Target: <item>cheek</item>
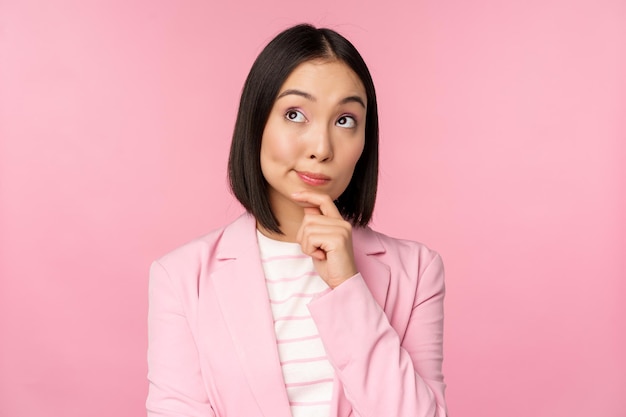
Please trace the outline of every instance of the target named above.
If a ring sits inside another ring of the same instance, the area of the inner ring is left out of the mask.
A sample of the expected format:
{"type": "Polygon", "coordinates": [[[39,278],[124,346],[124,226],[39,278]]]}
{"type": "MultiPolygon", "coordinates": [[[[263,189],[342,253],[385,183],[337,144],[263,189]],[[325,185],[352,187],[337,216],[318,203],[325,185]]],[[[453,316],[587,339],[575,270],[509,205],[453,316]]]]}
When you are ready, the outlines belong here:
{"type": "Polygon", "coordinates": [[[283,141],[272,140],[262,144],[261,153],[261,165],[266,165],[268,169],[272,169],[272,166],[284,166],[291,165],[294,160],[294,153],[292,147],[283,141]]]}
{"type": "Polygon", "coordinates": [[[274,163],[289,164],[294,161],[297,151],[295,143],[283,130],[274,128],[268,125],[264,132],[261,145],[261,164],[268,163],[274,163]]]}
{"type": "Polygon", "coordinates": [[[363,140],[353,146],[352,146],[347,150],[346,155],[347,162],[348,162],[352,165],[353,169],[356,165],[363,152],[364,146],[364,140],[363,140]]]}

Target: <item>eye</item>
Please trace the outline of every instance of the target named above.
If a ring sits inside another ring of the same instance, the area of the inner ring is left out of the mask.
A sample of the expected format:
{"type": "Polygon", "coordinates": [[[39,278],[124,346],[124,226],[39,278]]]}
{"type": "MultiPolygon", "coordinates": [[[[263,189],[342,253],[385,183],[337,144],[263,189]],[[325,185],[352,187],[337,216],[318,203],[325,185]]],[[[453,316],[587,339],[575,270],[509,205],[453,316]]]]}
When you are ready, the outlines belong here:
{"type": "Polygon", "coordinates": [[[298,110],[290,109],[285,114],[285,118],[290,121],[298,123],[302,123],[306,121],[306,117],[299,111],[298,110]]]}
{"type": "Polygon", "coordinates": [[[348,115],[344,115],[339,118],[336,123],[337,126],[345,128],[354,128],[356,125],[356,121],[354,117],[348,115]]]}

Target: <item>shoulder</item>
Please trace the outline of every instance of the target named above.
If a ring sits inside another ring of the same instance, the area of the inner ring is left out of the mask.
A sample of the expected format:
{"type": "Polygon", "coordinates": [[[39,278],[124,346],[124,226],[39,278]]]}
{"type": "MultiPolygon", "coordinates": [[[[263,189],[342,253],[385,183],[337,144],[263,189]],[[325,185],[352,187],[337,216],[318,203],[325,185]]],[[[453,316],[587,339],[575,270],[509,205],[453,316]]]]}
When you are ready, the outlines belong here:
{"type": "Polygon", "coordinates": [[[175,269],[180,266],[194,264],[203,259],[210,259],[218,246],[225,229],[225,225],[206,234],[184,244],[174,249],[157,259],[156,262],[160,264],[167,269],[175,269]]]}
{"type": "Polygon", "coordinates": [[[354,228],[353,233],[353,245],[355,249],[355,257],[359,270],[371,292],[380,299],[379,303],[385,310],[398,329],[404,328],[402,317],[406,318],[410,316],[412,309],[426,300],[442,300],[445,292],[445,274],[442,260],[438,252],[417,241],[392,237],[386,234],[375,231],[370,228],[354,228]],[[396,314],[404,311],[406,315],[396,314]],[[378,268],[381,263],[385,268],[378,268]]]}
{"type": "Polygon", "coordinates": [[[157,259],[155,263],[160,265],[169,272],[177,272],[181,273],[196,272],[209,268],[214,264],[217,259],[224,258],[231,248],[237,244],[241,246],[242,242],[250,241],[250,238],[256,239],[256,234],[249,232],[254,230],[255,223],[253,218],[247,214],[243,214],[231,223],[213,230],[206,234],[176,248],[157,259]]]}
{"type": "Polygon", "coordinates": [[[443,262],[439,253],[422,243],[412,240],[395,238],[367,227],[363,228],[355,228],[352,233],[355,250],[365,254],[367,258],[374,258],[386,265],[389,270],[392,286],[399,285],[404,287],[406,291],[410,292],[409,288],[419,287],[433,287],[435,293],[442,290],[444,286],[445,274],[443,262]]]}
{"type": "Polygon", "coordinates": [[[391,298],[397,301],[404,298],[400,294],[414,294],[411,305],[416,306],[427,300],[442,300],[445,293],[445,274],[443,262],[439,253],[420,242],[404,239],[395,238],[368,228],[362,228],[355,234],[357,239],[369,241],[378,241],[380,252],[376,256],[380,262],[386,264],[390,272],[390,283],[389,292],[398,296],[391,298]]]}
{"type": "Polygon", "coordinates": [[[377,253],[381,255],[385,258],[406,259],[408,257],[417,259],[424,263],[429,263],[436,258],[440,257],[439,253],[425,244],[418,241],[396,238],[380,232],[376,231],[369,227],[355,228],[353,231],[353,238],[358,246],[372,252],[372,254],[377,253]]]}

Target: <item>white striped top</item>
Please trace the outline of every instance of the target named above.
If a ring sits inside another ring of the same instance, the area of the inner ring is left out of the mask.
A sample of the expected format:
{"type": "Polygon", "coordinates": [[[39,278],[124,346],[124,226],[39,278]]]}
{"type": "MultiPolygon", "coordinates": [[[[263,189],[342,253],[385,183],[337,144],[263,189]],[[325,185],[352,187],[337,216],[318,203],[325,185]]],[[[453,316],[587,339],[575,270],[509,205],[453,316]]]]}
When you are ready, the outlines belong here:
{"type": "Polygon", "coordinates": [[[307,305],[314,296],[331,290],[316,272],[311,257],[303,253],[298,243],[284,242],[271,239],[256,231],[274,322],[279,357],[288,397],[293,417],[314,417],[329,416],[333,387],[334,370],[328,360],[316,326],[310,315],[307,305]]]}

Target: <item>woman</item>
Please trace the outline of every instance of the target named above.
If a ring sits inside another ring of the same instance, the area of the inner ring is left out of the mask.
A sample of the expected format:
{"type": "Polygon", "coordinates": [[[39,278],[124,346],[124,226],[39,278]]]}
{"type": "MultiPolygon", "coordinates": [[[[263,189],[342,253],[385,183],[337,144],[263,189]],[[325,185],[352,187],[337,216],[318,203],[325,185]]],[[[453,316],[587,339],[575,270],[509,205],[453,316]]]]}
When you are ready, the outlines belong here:
{"type": "Polygon", "coordinates": [[[284,31],[271,41],[255,61],[244,86],[232,142],[228,172],[232,191],[248,212],[234,222],[176,250],[154,263],[151,269],[149,323],[149,392],[147,404],[148,416],[387,416],[391,417],[446,416],[442,370],[443,304],[444,291],[443,268],[439,255],[420,244],[388,237],[368,229],[374,206],[378,171],[378,123],[375,91],[367,66],[351,43],[332,30],[299,25],[284,31]]]}

